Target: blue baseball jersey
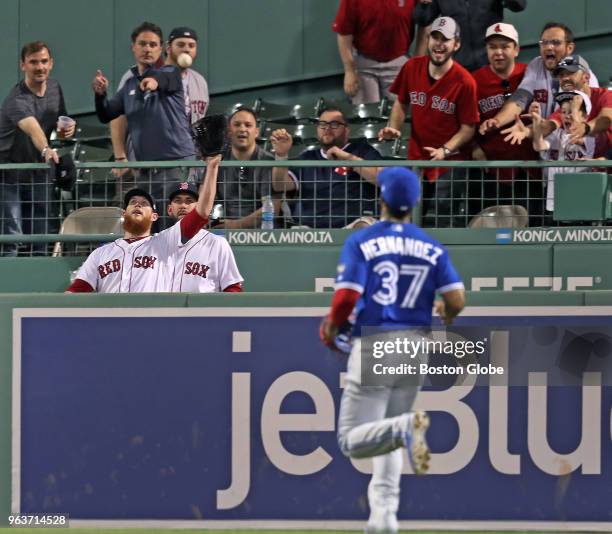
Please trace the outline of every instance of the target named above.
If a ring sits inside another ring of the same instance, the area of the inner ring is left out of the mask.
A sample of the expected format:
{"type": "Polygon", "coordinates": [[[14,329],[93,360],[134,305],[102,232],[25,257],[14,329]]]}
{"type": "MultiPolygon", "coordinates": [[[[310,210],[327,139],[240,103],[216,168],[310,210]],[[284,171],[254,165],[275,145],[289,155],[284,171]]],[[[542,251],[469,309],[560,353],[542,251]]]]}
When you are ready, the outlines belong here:
{"type": "Polygon", "coordinates": [[[448,252],[442,245],[412,223],[403,224],[386,221],[382,221],[352,234],[345,243],[341,254],[336,281],[335,289],[351,289],[362,293],[355,307],[356,321],[353,335],[360,335],[361,327],[368,326],[398,329],[416,326],[431,326],[433,302],[436,292],[443,293],[464,287],[461,279],[450,260],[448,252]]]}

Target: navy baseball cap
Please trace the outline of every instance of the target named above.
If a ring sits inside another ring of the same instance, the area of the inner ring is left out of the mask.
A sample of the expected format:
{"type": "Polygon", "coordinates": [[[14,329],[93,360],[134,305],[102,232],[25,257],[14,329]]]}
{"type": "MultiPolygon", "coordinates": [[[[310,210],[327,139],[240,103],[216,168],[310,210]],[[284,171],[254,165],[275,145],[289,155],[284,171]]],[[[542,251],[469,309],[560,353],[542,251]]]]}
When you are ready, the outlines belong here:
{"type": "Polygon", "coordinates": [[[378,174],[378,182],[381,188],[381,198],[391,209],[402,211],[409,211],[416,205],[420,198],[420,181],[418,177],[412,170],[401,167],[387,167],[378,174]]]}
{"type": "Polygon", "coordinates": [[[590,68],[588,62],[581,56],[577,54],[573,54],[565,57],[558,62],[553,74],[557,77],[563,70],[568,71],[574,73],[581,69],[584,72],[589,72],[590,68]]]}
{"type": "Polygon", "coordinates": [[[555,95],[555,101],[560,104],[566,101],[572,101],[576,96],[580,96],[582,99],[586,114],[589,115],[592,109],[592,103],[590,97],[585,93],[581,91],[575,90],[577,91],[560,92],[555,95]]]}
{"type": "Polygon", "coordinates": [[[196,41],[198,40],[196,31],[188,27],[177,27],[172,30],[169,35],[168,40],[169,43],[178,38],[190,38],[196,41]]]}
{"type": "Polygon", "coordinates": [[[172,202],[174,198],[180,194],[186,194],[191,196],[194,200],[198,200],[198,193],[196,189],[195,190],[195,185],[188,182],[182,182],[179,186],[179,188],[172,192],[169,196],[169,202],[172,202]]]}
{"type": "Polygon", "coordinates": [[[124,199],[124,210],[128,205],[132,197],[137,196],[141,196],[147,199],[151,206],[154,212],[156,212],[156,206],[153,197],[146,191],[142,189],[138,188],[133,188],[126,193],[124,199]]]}

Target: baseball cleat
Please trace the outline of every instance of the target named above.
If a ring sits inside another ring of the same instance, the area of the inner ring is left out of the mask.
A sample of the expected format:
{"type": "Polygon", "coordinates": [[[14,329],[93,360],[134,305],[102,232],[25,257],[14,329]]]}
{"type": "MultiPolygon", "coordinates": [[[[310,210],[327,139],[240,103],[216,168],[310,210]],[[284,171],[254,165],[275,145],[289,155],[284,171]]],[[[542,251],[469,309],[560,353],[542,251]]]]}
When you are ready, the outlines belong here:
{"type": "Polygon", "coordinates": [[[365,534],[397,534],[398,530],[398,521],[395,513],[388,510],[372,510],[365,530],[365,534]]]}
{"type": "Polygon", "coordinates": [[[413,413],[411,424],[405,435],[405,445],[407,449],[410,462],[413,470],[416,475],[423,475],[429,470],[430,452],[425,435],[430,423],[428,414],[423,411],[417,411],[413,413]]]}

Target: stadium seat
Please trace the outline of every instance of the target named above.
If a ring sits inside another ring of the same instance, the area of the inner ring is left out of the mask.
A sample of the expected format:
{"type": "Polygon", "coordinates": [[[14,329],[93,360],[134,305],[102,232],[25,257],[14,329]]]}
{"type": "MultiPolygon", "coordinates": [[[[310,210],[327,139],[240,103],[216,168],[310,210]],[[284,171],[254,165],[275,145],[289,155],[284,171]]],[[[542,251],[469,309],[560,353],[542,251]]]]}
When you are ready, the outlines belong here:
{"type": "Polygon", "coordinates": [[[259,139],[268,142],[273,131],[277,129],[285,129],[293,137],[294,143],[297,142],[303,143],[317,140],[317,130],[315,124],[286,124],[275,122],[267,121],[261,124],[260,130],[259,139]]]}
{"type": "Polygon", "coordinates": [[[316,121],[318,102],[312,106],[297,104],[291,105],[281,104],[277,104],[258,98],[255,103],[253,108],[259,119],[268,122],[275,122],[285,124],[307,123],[316,121]]]}
{"type": "Polygon", "coordinates": [[[217,103],[213,100],[209,106],[206,113],[208,115],[214,115],[223,114],[228,116],[232,114],[236,109],[242,106],[253,107],[254,103],[241,102],[237,102],[229,104],[227,102],[223,103],[217,103]]]}
{"type": "Polygon", "coordinates": [[[528,226],[529,215],[527,210],[523,206],[517,205],[499,205],[489,207],[483,210],[470,221],[468,227],[471,228],[524,228],[528,226]]]}
{"type": "Polygon", "coordinates": [[[350,125],[349,140],[363,139],[364,138],[368,140],[378,140],[378,133],[382,126],[381,124],[371,123],[365,123],[361,124],[354,124],[350,125]]]}
{"type": "Polygon", "coordinates": [[[372,147],[376,149],[383,157],[385,159],[406,159],[399,156],[399,149],[402,142],[398,139],[396,140],[378,141],[371,143],[372,147]]]}
{"type": "Polygon", "coordinates": [[[341,110],[346,119],[350,123],[380,123],[388,121],[390,109],[390,101],[384,97],[380,102],[367,104],[353,105],[345,101],[323,100],[322,108],[336,108],[341,110]]]}
{"type": "MultiPolygon", "coordinates": [[[[62,223],[59,234],[80,234],[84,235],[109,234],[123,235],[123,230],[122,225],[123,219],[122,210],[117,207],[88,207],[81,208],[71,213],[62,223]]],[[[62,256],[64,251],[63,242],[56,242],[53,251],[53,257],[62,256]]]]}

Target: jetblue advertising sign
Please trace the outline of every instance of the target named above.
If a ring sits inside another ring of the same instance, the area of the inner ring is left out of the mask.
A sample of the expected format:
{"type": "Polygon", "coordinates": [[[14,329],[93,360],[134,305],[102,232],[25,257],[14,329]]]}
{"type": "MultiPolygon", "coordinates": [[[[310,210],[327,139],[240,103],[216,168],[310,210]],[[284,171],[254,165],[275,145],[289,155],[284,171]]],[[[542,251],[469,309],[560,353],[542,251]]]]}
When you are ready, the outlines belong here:
{"type": "MultiPolygon", "coordinates": [[[[14,311],[13,455],[12,512],[31,513],[69,513],[71,519],[244,520],[309,521],[362,520],[367,517],[366,495],[370,466],[368,461],[351,461],[340,454],[334,435],[346,361],[320,346],[317,331],[323,310],[315,308],[214,308],[208,309],[55,309],[14,311]]],[[[547,385],[545,373],[536,373],[523,385],[506,384],[497,377],[494,385],[480,386],[477,378],[463,377],[458,386],[430,385],[418,395],[417,406],[431,413],[430,445],[433,453],[430,475],[416,478],[405,461],[399,519],[430,520],[612,522],[611,390],[601,373],[586,373],[579,385],[547,385]]],[[[465,326],[513,322],[534,328],[536,344],[565,323],[597,328],[611,311],[594,308],[539,308],[533,317],[529,308],[474,308],[462,320],[465,326]]],[[[512,357],[512,339],[488,350],[498,362],[512,357]]],[[[590,348],[601,352],[596,339],[590,348]]]]}

